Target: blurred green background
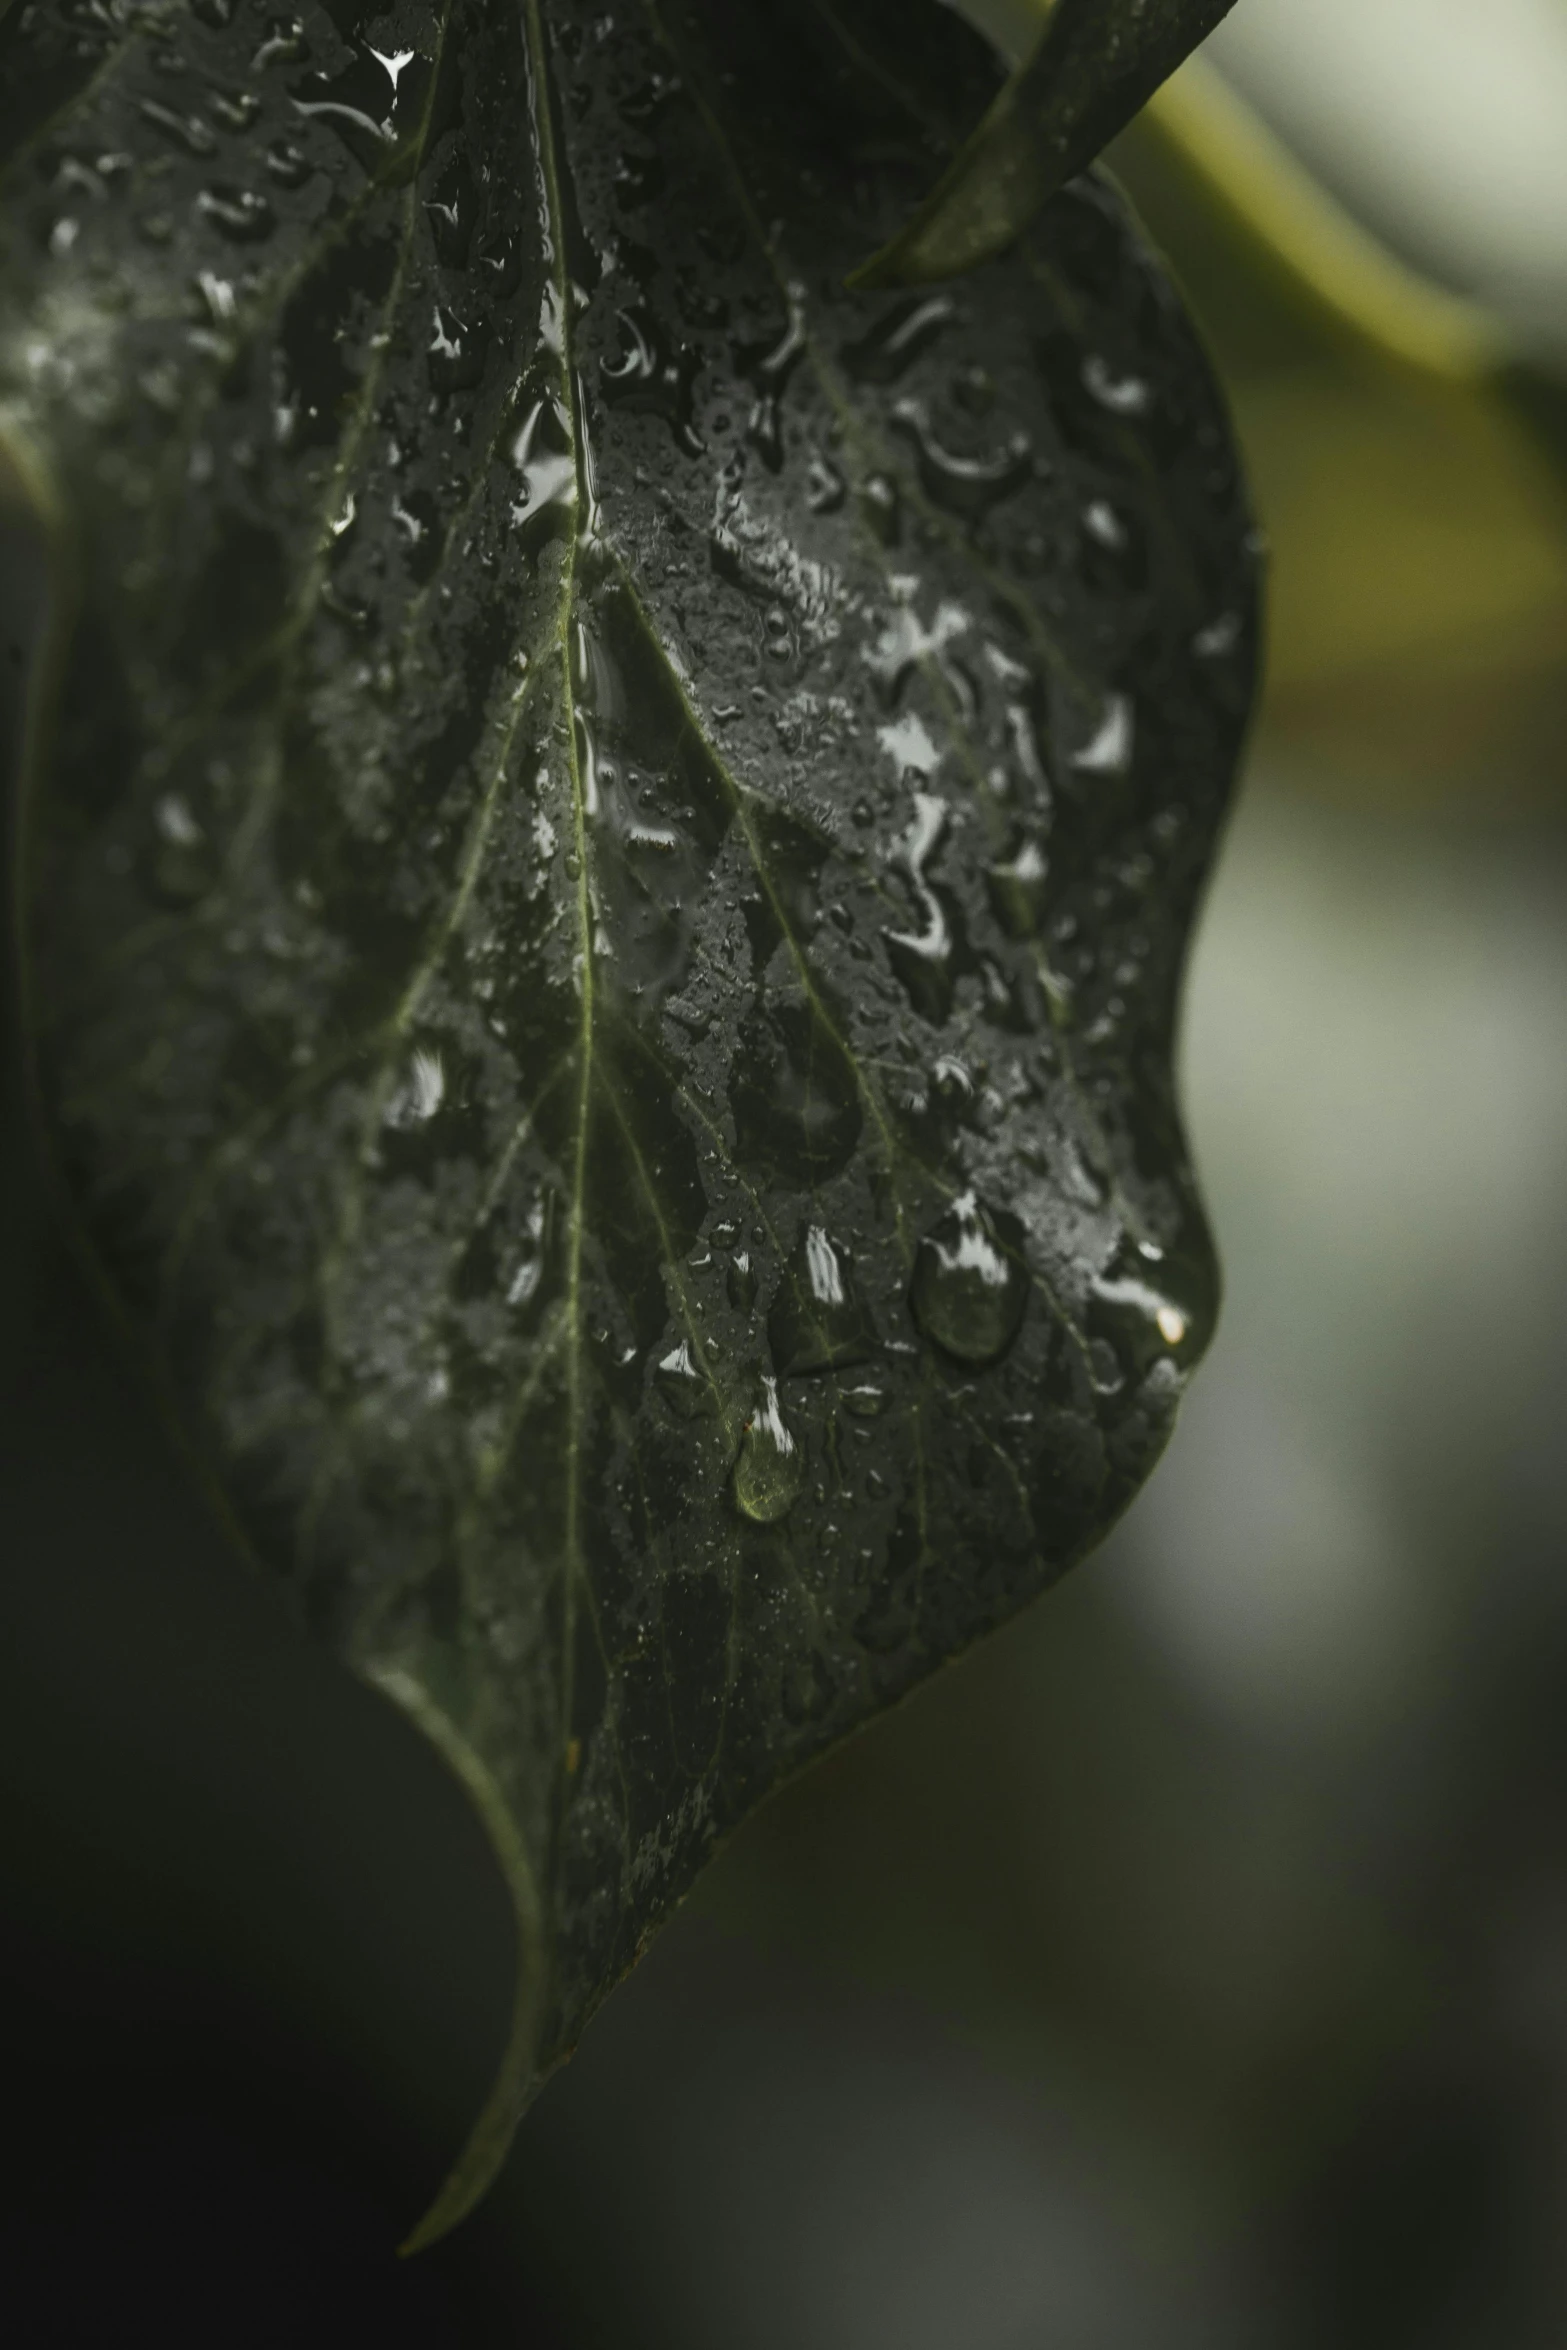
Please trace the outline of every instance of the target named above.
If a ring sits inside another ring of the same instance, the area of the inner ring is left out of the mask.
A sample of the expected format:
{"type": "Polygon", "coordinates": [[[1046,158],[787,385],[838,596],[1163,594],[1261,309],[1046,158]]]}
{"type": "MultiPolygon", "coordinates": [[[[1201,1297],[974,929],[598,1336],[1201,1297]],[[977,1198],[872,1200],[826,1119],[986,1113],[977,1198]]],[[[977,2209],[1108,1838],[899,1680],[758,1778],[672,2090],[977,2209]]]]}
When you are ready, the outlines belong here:
{"type": "Polygon", "coordinates": [[[1553,438],[1553,344],[1567,344],[1567,8],[1558,0],[1239,0],[1211,66],[1385,251],[1498,320],[1520,370],[1416,365],[1300,286],[1158,118],[1130,131],[1114,159],[1183,282],[1231,390],[1275,559],[1269,684],[1244,789],[1196,951],[1185,1018],[1185,1102],[1228,1278],[1222,1330],[1155,1480],[1106,1550],[1050,1598],[768,1807],[736,1841],[542,2098],[482,2213],[418,2263],[390,2257],[464,2134],[503,2036],[510,1997],[507,1906],[461,1796],[398,1718],[310,1649],[216,1540],[111,1352],[33,1193],[8,1104],[0,1428],[1,2323],[27,2345],[152,2332],[164,2343],[326,2342],[842,2350],[1556,2350],[1567,2337],[1567,939],[1567,476],[1553,438]]]}

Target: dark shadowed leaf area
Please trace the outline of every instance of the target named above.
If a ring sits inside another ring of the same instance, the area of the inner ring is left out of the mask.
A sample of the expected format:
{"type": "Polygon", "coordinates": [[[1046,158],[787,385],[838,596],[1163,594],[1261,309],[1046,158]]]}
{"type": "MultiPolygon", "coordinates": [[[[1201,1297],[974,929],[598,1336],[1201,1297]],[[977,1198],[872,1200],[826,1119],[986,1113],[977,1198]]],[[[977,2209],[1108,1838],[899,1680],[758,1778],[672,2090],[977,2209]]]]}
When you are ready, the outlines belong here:
{"type": "Polygon", "coordinates": [[[24,799],[24,949],[40,1101],[71,1214],[226,1520],[328,1644],[420,1719],[479,1802],[510,1880],[521,1936],[516,2033],[491,2105],[426,2224],[437,2233],[481,2190],[526,2100],[728,1830],[772,1787],[1043,1588],[1100,1538],[1150,1469],[1214,1318],[1217,1278],[1172,1099],[1171,1042],[1183,948],[1222,817],[1253,684],[1255,548],[1222,403],[1175,299],[1108,184],[1078,180],[1008,256],[937,295],[850,295],[845,273],[904,219],[996,90],[990,53],[947,8],[894,0],[789,6],[312,0],[50,0],[4,18],[1,412],[12,474],[54,533],[60,621],[24,799]]]}

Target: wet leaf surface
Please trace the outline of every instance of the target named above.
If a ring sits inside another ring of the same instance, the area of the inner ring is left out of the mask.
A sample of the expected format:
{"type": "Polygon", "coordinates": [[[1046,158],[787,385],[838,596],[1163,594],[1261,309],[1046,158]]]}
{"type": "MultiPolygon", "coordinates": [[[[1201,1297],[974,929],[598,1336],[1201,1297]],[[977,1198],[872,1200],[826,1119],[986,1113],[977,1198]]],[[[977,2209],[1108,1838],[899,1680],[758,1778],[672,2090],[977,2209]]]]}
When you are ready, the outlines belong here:
{"type": "Polygon", "coordinates": [[[473,1789],[509,1875],[522,1935],[517,2030],[493,2101],[426,2227],[449,2225],[488,2178],[518,2111],[725,1832],[775,1784],[1046,1585],[1103,1534],[1155,1460],[1215,1313],[1216,1273],[1172,1099],[1171,1044],[1181,960],[1233,775],[1254,675],[1255,550],[1222,405],[1175,300],[1108,187],[1086,179],[1056,198],[1016,252],[949,294],[871,299],[842,290],[849,264],[894,229],[995,90],[984,46],[946,10],[863,0],[772,10],[710,0],[631,8],[307,4],[296,18],[234,0],[65,0],[0,25],[5,443],[60,549],[59,656],[25,791],[24,950],[40,1099],[72,1213],[230,1525],[338,1652],[412,1711],[473,1789]]]}

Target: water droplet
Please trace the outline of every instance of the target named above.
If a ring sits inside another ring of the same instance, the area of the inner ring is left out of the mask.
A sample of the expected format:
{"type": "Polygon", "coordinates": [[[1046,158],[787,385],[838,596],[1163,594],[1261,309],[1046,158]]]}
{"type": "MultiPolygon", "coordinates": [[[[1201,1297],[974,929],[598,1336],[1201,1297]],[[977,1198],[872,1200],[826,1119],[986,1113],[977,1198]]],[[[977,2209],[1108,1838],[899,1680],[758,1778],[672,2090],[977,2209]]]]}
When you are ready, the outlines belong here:
{"type": "Polygon", "coordinates": [[[271,234],[277,222],[271,205],[265,197],[251,190],[216,186],[201,191],[197,198],[197,211],[232,242],[260,242],[271,234]]]}
{"type": "Polygon", "coordinates": [[[854,1277],[850,1253],[814,1222],[804,1227],[785,1267],[779,1291],[768,1318],[768,1334],[774,1362],[780,1377],[862,1362],[875,1348],[876,1335],[854,1277]]]}
{"type": "Polygon", "coordinates": [[[143,876],[150,895],[169,910],[178,910],[193,904],[207,893],[217,877],[217,864],[207,837],[183,796],[173,791],[162,794],[154,807],[155,838],[150,852],[143,862],[143,876]]]}
{"type": "Polygon", "coordinates": [[[512,443],[510,456],[521,477],[521,493],[511,506],[512,521],[519,524],[534,523],[541,516],[550,516],[563,525],[568,524],[577,500],[577,471],[570,421],[557,400],[537,400],[528,411],[512,443]]]}
{"type": "Polygon", "coordinates": [[[945,448],[936,438],[924,402],[904,398],[892,409],[891,422],[915,444],[921,483],[928,497],[956,516],[976,520],[1020,487],[1033,473],[1032,443],[1025,433],[1014,434],[1001,449],[985,456],[963,457],[945,448]]]}
{"type": "Polygon", "coordinates": [[[1226,611],[1196,634],[1191,649],[1202,660],[1226,659],[1238,650],[1243,636],[1243,624],[1240,614],[1234,611],[1226,611]]]}
{"type": "Polygon", "coordinates": [[[868,1419],[878,1417],[887,1409],[888,1398],[885,1391],[873,1385],[863,1384],[842,1391],[841,1400],[845,1409],[856,1419],[868,1419]]]}
{"type": "MultiPolygon", "coordinates": [[[[475,263],[486,295],[490,299],[508,299],[521,283],[523,256],[520,242],[508,232],[492,228],[481,237],[475,263]]],[[[557,299],[552,288],[544,298],[550,303],[557,299]]]]}
{"type": "Polygon", "coordinates": [[[459,269],[466,266],[475,218],[475,192],[466,157],[460,153],[451,160],[424,207],[439,261],[447,268],[459,269]]]}
{"type": "Polygon", "coordinates": [[[843,358],[848,371],[861,382],[884,386],[894,383],[958,315],[956,303],[943,294],[901,300],[862,337],[844,347],[843,358]]]}
{"type": "MultiPolygon", "coordinates": [[[[333,130],[362,165],[371,172],[385,169],[389,152],[405,135],[418,133],[432,72],[429,62],[412,49],[381,52],[367,45],[347,68],[336,76],[312,75],[292,93],[296,112],[308,119],[318,119],[333,130]]],[[[269,40],[255,62],[283,62],[288,35],[283,33],[276,48],[269,40]]]]}
{"type": "Polygon", "coordinates": [[[847,496],[847,485],[841,472],[832,462],[819,454],[814,454],[810,462],[806,495],[807,506],[815,513],[830,514],[840,510],[847,496]]]}
{"type": "Polygon", "coordinates": [[[457,1293],[463,1299],[492,1299],[498,1290],[509,1308],[524,1313],[540,1296],[547,1268],[546,1236],[552,1220],[548,1195],[534,1195],[519,1212],[515,1203],[504,1209],[495,1209],[475,1230],[458,1266],[457,1293]]]}
{"type": "Polygon", "coordinates": [[[748,1252],[740,1251],[735,1256],[728,1269],[726,1277],[726,1290],[731,1307],[737,1312],[749,1314],[754,1306],[757,1293],[757,1274],[748,1252]]]}
{"type": "Polygon", "coordinates": [[[781,1410],[775,1378],[762,1376],[760,1396],[744,1423],[739,1456],[734,1471],[734,1494],[741,1512],[758,1524],[775,1524],[787,1514],[803,1489],[806,1473],[806,1459],[781,1410]]]}
{"type": "Polygon", "coordinates": [[[938,1025],[950,1015],[958,966],[960,937],[956,907],[928,880],[926,866],[937,852],[949,829],[950,813],[945,802],[930,793],[915,792],[915,819],[899,856],[922,919],[918,932],[882,932],[889,959],[917,1012],[938,1025]]]}
{"type": "Polygon", "coordinates": [[[892,546],[898,539],[901,527],[901,498],[895,482],[887,474],[875,473],[866,480],[860,493],[862,509],[869,525],[883,545],[892,546]]]}
{"type": "Polygon", "coordinates": [[[711,1384],[692,1359],[689,1340],[683,1339],[656,1364],[654,1375],[660,1396],[678,1417],[689,1420],[713,1415],[716,1411],[716,1400],[711,1384]]]}
{"type": "Polygon", "coordinates": [[[890,582],[895,595],[890,614],[862,656],[886,699],[895,706],[910,676],[933,660],[957,694],[960,673],[950,648],[969,633],[973,624],[968,610],[951,598],[940,601],[928,626],[921,620],[913,598],[919,582],[899,575],[890,582]]]}
{"type": "Polygon", "coordinates": [[[622,210],[635,209],[659,194],[666,183],[667,176],[662,157],[657,151],[642,152],[627,150],[621,154],[614,171],[613,186],[617,203],[622,210]]]}
{"type": "Polygon", "coordinates": [[[1039,841],[1026,835],[1019,839],[1008,857],[987,867],[987,879],[993,908],[1003,929],[1013,938],[1024,939],[1037,935],[1045,916],[1048,861],[1039,841]]]}
{"type": "Polygon", "coordinates": [[[1087,1325],[1089,1339],[1110,1346],[1115,1360],[1138,1378],[1163,1359],[1185,1367],[1201,1354],[1211,1334],[1217,1311],[1216,1283],[1212,1259],[1205,1242],[1168,1252],[1154,1244],[1125,1242],[1093,1283],[1087,1325]]]}
{"type": "Polygon", "coordinates": [[[926,724],[917,712],[905,711],[895,720],[876,729],[878,742],[892,760],[900,777],[930,777],[941,764],[942,752],[931,736],[926,724]]]}
{"type": "Polygon", "coordinates": [[[774,605],[765,615],[763,649],[767,657],[781,664],[790,662],[794,657],[796,646],[788,615],[782,607],[774,605]]]}
{"type": "Polygon", "coordinates": [[[488,346],[488,330],[481,325],[469,326],[447,305],[437,304],[433,312],[433,330],[427,350],[428,373],[432,389],[440,394],[475,386],[481,378],[488,346]]]}
{"type": "Polygon", "coordinates": [[[702,365],[701,353],[673,336],[646,304],[639,304],[616,313],[621,330],[621,351],[615,362],[601,361],[600,379],[605,399],[612,404],[659,415],[667,422],[678,447],[688,456],[701,455],[704,444],[695,429],[693,385],[702,365]]]}
{"type": "Polygon", "coordinates": [[[792,284],[788,292],[788,316],[782,331],[762,342],[739,342],[733,347],[737,371],[754,385],[756,396],[747,420],[747,436],[770,471],[779,471],[784,455],[780,409],[782,397],[805,348],[802,288],[792,284]]]}
{"type": "Polygon", "coordinates": [[[161,131],[191,155],[203,158],[212,156],[217,150],[217,138],[198,114],[182,116],[160,102],[148,100],[141,103],[139,111],[143,119],[161,131]]]}
{"type": "Polygon", "coordinates": [[[1082,513],[1078,561],[1080,576],[1093,591],[1106,594],[1138,589],[1147,581],[1146,545],[1141,529],[1106,499],[1091,500],[1082,513]]]}
{"type": "Polygon", "coordinates": [[[1136,418],[1144,416],[1151,406],[1151,389],[1143,379],[1131,374],[1118,374],[1100,354],[1091,354],[1082,362],[1081,381],[1092,398],[1109,413],[1117,417],[1136,418]]]}
{"type": "Polygon", "coordinates": [[[684,85],[678,74],[657,68],[649,74],[648,78],[620,100],[619,110],[624,119],[637,125],[651,125],[663,116],[681,95],[684,85]]]}
{"type": "Polygon", "coordinates": [[[254,92],[213,90],[208,100],[213,112],[226,127],[235,130],[245,130],[255,122],[262,110],[262,101],[254,92]]]}
{"type": "Polygon", "coordinates": [[[918,1327],[947,1353],[968,1364],[981,1365],[995,1361],[1012,1342],[1022,1321],[1029,1285],[1022,1257],[1022,1232],[1015,1219],[984,1207],[972,1191],[959,1196],[919,1243],[910,1295],[911,1310],[918,1327]]]}
{"type": "Polygon", "coordinates": [[[279,186],[290,189],[299,187],[310,177],[313,167],[298,144],[285,138],[278,138],[271,143],[266,152],[266,169],[279,186]]]}
{"type": "Polygon", "coordinates": [[[273,65],[297,62],[307,55],[308,49],[303,22],[296,16],[276,16],[268,20],[265,38],[258,47],[252,59],[253,70],[264,70],[273,65]]]}
{"type": "Polygon", "coordinates": [[[405,1076],[392,1095],[384,1112],[384,1125],[395,1131],[403,1131],[426,1124],[436,1115],[446,1097],[447,1086],[444,1064],[440,1051],[421,1046],[414,1049],[405,1076]]]}
{"type": "Polygon", "coordinates": [[[970,365],[958,371],[952,381],[952,396],[956,403],[972,415],[981,416],[989,412],[996,398],[996,385],[988,370],[978,365],[970,365]]]}
{"type": "Polygon", "coordinates": [[[1079,773],[1114,778],[1128,774],[1132,763],[1135,730],[1133,706],[1129,697],[1119,692],[1106,696],[1098,723],[1088,741],[1071,754],[1070,765],[1079,773]]]}

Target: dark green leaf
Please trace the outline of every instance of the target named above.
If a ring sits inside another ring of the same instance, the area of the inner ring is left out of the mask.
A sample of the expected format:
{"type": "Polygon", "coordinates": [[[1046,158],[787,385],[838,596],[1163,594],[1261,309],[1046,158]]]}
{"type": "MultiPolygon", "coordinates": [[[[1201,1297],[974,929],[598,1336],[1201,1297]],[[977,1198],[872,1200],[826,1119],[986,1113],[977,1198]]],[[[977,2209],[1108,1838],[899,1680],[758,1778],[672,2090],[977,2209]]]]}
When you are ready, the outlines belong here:
{"type": "Polygon", "coordinates": [[[1103,1534],[1155,1459],[1214,1314],[1216,1274],[1172,1103],[1171,1036],[1183,947],[1227,796],[1254,675],[1254,548],[1222,405],[1174,298],[1107,187],[1081,183],[958,299],[866,303],[842,292],[847,261],[898,218],[995,87],[987,52],[947,10],[871,0],[778,10],[710,0],[641,7],[308,3],[297,21],[237,0],[65,0],[6,20],[0,421],[60,551],[59,687],[27,777],[24,936],[38,1087],[70,1205],[191,1451],[235,1531],[345,1659],[412,1711],[475,1792],[509,1875],[522,1934],[516,2032],[495,2097],[423,2233],[448,2225],[483,2186],[520,2108],[727,1830],[775,1784],[1038,1591],[1103,1534]]]}
{"type": "Polygon", "coordinates": [[[1058,190],[1088,167],[1154,92],[1229,12],[1235,0],[1055,0],[1031,53],[1004,87],[924,203],[897,235],[854,274],[850,282],[863,288],[919,284],[956,275],[1003,251],[1058,190]]]}

